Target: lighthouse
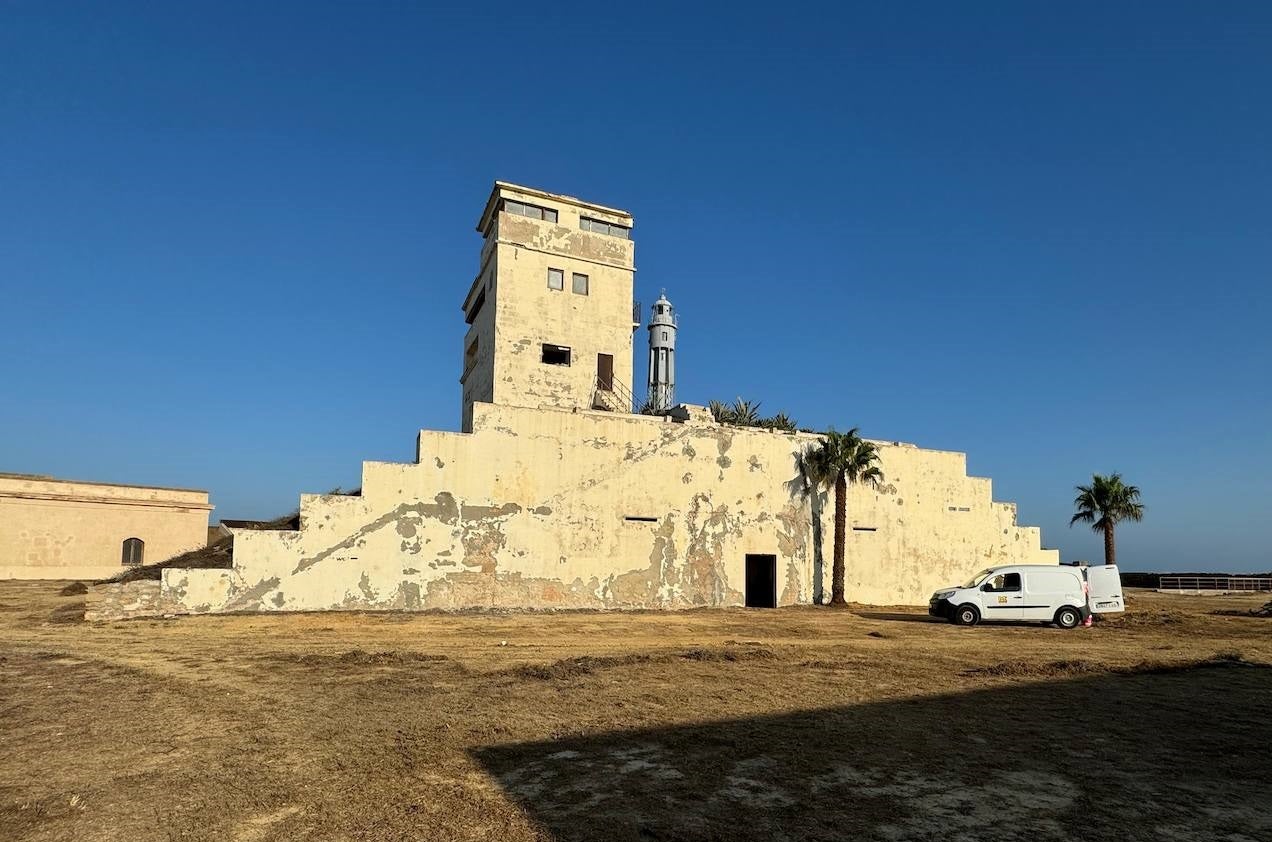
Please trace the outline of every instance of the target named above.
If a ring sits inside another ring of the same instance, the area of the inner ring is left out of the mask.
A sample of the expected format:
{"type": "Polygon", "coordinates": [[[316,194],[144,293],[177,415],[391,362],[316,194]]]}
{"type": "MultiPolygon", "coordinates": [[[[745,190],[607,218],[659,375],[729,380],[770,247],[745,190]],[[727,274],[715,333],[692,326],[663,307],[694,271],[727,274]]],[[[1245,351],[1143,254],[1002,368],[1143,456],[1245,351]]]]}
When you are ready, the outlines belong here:
{"type": "Polygon", "coordinates": [[[652,306],[649,324],[649,360],[648,371],[649,405],[653,412],[665,412],[675,404],[675,352],[677,321],[673,306],[666,297],[664,291],[652,306]]]}

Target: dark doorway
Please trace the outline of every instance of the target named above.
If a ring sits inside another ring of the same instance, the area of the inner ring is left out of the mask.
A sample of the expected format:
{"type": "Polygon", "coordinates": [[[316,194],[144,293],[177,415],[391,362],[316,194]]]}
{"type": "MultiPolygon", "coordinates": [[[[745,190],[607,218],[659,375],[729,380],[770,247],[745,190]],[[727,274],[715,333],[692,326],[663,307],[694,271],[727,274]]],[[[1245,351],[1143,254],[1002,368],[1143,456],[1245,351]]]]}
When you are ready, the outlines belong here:
{"type": "Polygon", "coordinates": [[[597,374],[598,388],[607,391],[613,391],[613,356],[609,354],[604,354],[598,353],[597,358],[597,374]]]}
{"type": "Polygon", "coordinates": [[[771,554],[747,554],[745,558],[746,566],[745,603],[746,607],[776,608],[776,556],[771,554]]]}

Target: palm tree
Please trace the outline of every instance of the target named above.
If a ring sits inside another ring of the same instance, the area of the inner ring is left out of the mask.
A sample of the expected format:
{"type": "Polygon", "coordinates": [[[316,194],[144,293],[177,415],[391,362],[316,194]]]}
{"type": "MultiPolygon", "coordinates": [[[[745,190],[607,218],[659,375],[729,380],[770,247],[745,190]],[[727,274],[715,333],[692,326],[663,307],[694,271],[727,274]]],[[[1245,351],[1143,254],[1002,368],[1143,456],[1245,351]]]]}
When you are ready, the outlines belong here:
{"type": "Polygon", "coordinates": [[[834,543],[831,605],[845,605],[845,560],[847,491],[849,483],[862,483],[876,488],[882,483],[884,476],[877,464],[879,457],[876,445],[859,437],[857,427],[845,433],[830,430],[816,443],[809,446],[805,456],[809,473],[815,486],[833,486],[835,491],[834,543]]]}
{"type": "Polygon", "coordinates": [[[762,425],[766,428],[786,432],[794,432],[796,428],[796,422],[783,412],[778,412],[777,414],[762,421],[762,425]]]}
{"type": "Polygon", "coordinates": [[[1098,533],[1103,533],[1105,564],[1110,565],[1117,563],[1114,536],[1115,525],[1122,521],[1140,522],[1143,518],[1144,507],[1140,500],[1140,488],[1133,486],[1125,485],[1120,474],[1115,472],[1107,476],[1095,474],[1090,485],[1077,485],[1074,504],[1076,511],[1070,522],[1070,526],[1080,522],[1091,524],[1092,530],[1098,533]]]}
{"type": "Polygon", "coordinates": [[[761,420],[759,413],[760,402],[752,402],[738,397],[730,408],[731,412],[731,423],[741,426],[758,426],[761,420]]]}

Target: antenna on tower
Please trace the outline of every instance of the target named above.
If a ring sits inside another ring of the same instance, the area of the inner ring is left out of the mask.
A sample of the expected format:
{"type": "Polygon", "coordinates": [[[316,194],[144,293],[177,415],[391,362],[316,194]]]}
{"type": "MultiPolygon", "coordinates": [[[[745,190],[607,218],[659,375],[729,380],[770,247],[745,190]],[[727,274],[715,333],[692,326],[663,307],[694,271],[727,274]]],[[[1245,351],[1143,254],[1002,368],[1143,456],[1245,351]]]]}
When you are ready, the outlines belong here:
{"type": "Polygon", "coordinates": [[[648,327],[649,333],[648,402],[653,412],[657,413],[669,411],[675,404],[675,349],[677,326],[677,318],[673,306],[666,297],[664,288],[659,298],[652,306],[648,327]]]}

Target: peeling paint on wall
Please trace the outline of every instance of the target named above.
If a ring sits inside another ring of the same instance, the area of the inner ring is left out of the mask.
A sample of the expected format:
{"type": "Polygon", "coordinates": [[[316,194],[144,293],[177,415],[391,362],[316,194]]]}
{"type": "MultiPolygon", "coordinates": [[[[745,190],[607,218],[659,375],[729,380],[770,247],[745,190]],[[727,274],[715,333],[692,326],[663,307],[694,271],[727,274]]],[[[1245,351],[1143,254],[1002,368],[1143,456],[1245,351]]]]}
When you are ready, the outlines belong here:
{"type": "MultiPolygon", "coordinates": [[[[310,516],[300,532],[256,532],[237,537],[233,571],[168,571],[164,596],[191,610],[311,610],[329,608],[589,607],[596,608],[726,606],[743,604],[745,554],[770,552],[778,557],[780,605],[807,602],[822,592],[829,574],[816,536],[834,532],[824,493],[805,498],[792,490],[795,469],[726,471],[718,465],[722,456],[761,466],[792,465],[801,437],[775,436],[763,431],[719,430],[713,423],[672,424],[658,418],[476,404],[472,435],[422,431],[419,450],[428,464],[366,463],[361,497],[304,500],[310,516]],[[658,517],[647,528],[623,520],[632,513],[658,517]]],[[[849,508],[855,522],[868,522],[879,531],[849,536],[850,599],[888,604],[923,601],[933,589],[988,563],[1057,561],[1054,553],[1038,550],[1036,530],[1014,526],[1014,508],[988,505],[989,484],[966,476],[962,455],[880,446],[883,465],[897,496],[853,488],[849,508]],[[949,518],[944,500],[969,500],[973,510],[949,518]],[[913,498],[918,487],[939,504],[909,503],[901,510],[892,501],[913,498]]]]}

